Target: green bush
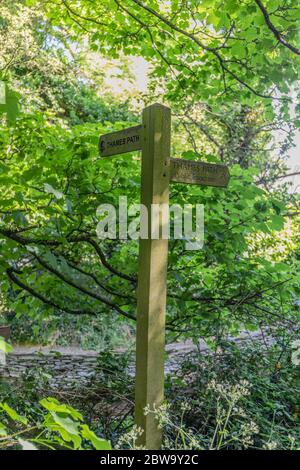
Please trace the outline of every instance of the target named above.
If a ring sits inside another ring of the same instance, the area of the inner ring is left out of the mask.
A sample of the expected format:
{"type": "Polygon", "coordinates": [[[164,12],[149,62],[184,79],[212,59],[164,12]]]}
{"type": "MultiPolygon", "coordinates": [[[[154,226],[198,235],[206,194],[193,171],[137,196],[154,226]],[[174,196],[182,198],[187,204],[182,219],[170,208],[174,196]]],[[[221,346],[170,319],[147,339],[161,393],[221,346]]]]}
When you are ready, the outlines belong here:
{"type": "Polygon", "coordinates": [[[281,345],[273,345],[266,348],[259,341],[254,344],[242,347],[232,344],[227,344],[220,354],[206,355],[192,355],[186,359],[178,376],[169,378],[168,387],[168,408],[161,418],[165,423],[165,445],[169,447],[175,444],[175,448],[186,448],[190,446],[203,449],[243,449],[248,448],[271,449],[292,449],[300,447],[300,375],[299,366],[291,361],[291,349],[281,345]]]}

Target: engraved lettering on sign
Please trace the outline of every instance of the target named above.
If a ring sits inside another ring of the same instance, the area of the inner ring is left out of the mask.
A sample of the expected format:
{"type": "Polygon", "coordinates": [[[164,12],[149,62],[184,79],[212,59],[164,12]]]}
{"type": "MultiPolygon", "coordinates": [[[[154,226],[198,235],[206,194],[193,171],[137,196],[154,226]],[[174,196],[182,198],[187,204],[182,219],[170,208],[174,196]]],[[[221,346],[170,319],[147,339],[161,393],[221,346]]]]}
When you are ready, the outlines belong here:
{"type": "Polygon", "coordinates": [[[216,164],[212,164],[204,162],[199,162],[187,160],[171,158],[171,162],[170,179],[172,182],[176,182],[192,184],[197,184],[209,186],[227,187],[229,180],[229,173],[228,168],[224,165],[216,164]]]}
{"type": "Polygon", "coordinates": [[[109,156],[120,154],[137,150],[141,150],[141,134],[142,126],[134,126],[136,127],[129,128],[116,132],[104,135],[100,137],[99,143],[99,147],[100,155],[104,157],[109,156]]]}

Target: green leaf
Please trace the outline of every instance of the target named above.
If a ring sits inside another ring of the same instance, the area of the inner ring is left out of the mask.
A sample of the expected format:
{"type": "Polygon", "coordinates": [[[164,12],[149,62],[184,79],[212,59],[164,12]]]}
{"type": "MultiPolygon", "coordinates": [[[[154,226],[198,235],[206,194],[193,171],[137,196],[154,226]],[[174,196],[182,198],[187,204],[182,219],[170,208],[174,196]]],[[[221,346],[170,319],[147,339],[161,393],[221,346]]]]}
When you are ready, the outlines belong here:
{"type": "Polygon", "coordinates": [[[109,442],[106,440],[98,437],[87,425],[83,425],[81,433],[82,437],[90,441],[96,450],[111,450],[111,446],[109,442]]]}
{"type": "Polygon", "coordinates": [[[51,412],[51,414],[55,422],[58,424],[66,431],[71,435],[78,435],[78,431],[79,423],[75,421],[69,417],[65,417],[61,414],[55,412],[51,412]]]}
{"type": "Polygon", "coordinates": [[[8,88],[7,84],[0,82],[0,114],[5,112],[7,116],[7,120],[9,124],[14,124],[19,111],[19,95],[8,88]]]}
{"type": "Polygon", "coordinates": [[[76,449],[80,448],[82,441],[79,428],[80,422],[74,420],[69,416],[62,413],[57,413],[53,411],[49,411],[51,412],[45,416],[44,426],[51,431],[58,432],[65,443],[73,442],[75,450],[76,449]]]}
{"type": "Polygon", "coordinates": [[[250,40],[254,39],[258,37],[258,33],[256,29],[257,28],[250,28],[244,32],[243,35],[244,35],[246,39],[250,40]]]}
{"type": "Polygon", "coordinates": [[[232,46],[231,51],[234,57],[235,56],[239,58],[242,58],[246,56],[246,54],[245,45],[241,42],[237,42],[232,46]]]}
{"type": "Polygon", "coordinates": [[[5,342],[4,338],[0,336],[0,351],[3,351],[4,353],[8,353],[12,352],[13,348],[11,345],[6,342],[5,342]]]}
{"type": "Polygon", "coordinates": [[[272,216],[271,220],[268,225],[273,230],[281,230],[284,226],[284,218],[281,216],[276,214],[272,216]]]}
{"type": "Polygon", "coordinates": [[[82,414],[69,405],[62,404],[57,400],[55,398],[49,397],[41,400],[40,403],[45,409],[59,413],[63,413],[68,414],[73,418],[76,420],[81,420],[82,422],[83,418],[82,414]]]}
{"type": "Polygon", "coordinates": [[[28,422],[27,418],[23,416],[20,415],[6,403],[0,403],[0,409],[1,409],[14,421],[16,421],[26,425],[28,422]]]}
{"type": "Polygon", "coordinates": [[[2,423],[0,421],[0,436],[3,437],[1,436],[5,436],[7,435],[6,426],[2,423]]]}

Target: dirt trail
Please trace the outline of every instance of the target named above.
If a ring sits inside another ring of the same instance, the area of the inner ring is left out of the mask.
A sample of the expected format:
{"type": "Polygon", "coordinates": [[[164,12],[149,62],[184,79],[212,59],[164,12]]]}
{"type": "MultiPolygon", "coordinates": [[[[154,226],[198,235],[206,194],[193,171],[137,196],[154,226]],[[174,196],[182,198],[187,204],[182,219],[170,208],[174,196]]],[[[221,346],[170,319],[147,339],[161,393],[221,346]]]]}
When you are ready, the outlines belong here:
{"type": "MultiPolygon", "coordinates": [[[[76,346],[63,347],[61,346],[38,346],[14,345],[12,355],[17,356],[30,355],[40,353],[46,355],[54,353],[70,356],[75,356],[96,357],[99,353],[94,350],[86,350],[76,346]]],[[[199,341],[198,345],[189,340],[166,344],[166,350],[170,358],[177,355],[181,356],[198,350],[202,352],[209,351],[209,348],[203,339],[199,341]]],[[[264,339],[261,332],[254,332],[252,333],[246,332],[237,337],[227,337],[228,341],[238,343],[245,341],[255,341],[264,339]]],[[[126,349],[120,348],[115,350],[118,352],[124,352],[126,349]]],[[[268,337],[268,342],[271,340],[268,337]]]]}

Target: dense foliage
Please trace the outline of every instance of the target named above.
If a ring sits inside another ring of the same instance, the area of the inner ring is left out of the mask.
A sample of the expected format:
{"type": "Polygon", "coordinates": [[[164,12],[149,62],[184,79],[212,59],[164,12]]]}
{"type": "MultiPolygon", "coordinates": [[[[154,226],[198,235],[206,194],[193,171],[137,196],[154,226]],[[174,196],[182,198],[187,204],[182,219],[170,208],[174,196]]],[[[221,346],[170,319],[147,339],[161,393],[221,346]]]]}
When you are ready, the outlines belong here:
{"type": "MultiPolygon", "coordinates": [[[[98,241],[95,230],[97,222],[96,211],[100,203],[110,202],[117,206],[119,196],[128,194],[128,203],[139,202],[139,161],[131,159],[103,161],[98,157],[97,144],[98,134],[109,128],[99,124],[72,127],[72,131],[54,124],[48,125],[46,118],[39,115],[25,115],[18,118],[18,128],[2,129],[1,183],[5,186],[1,201],[2,221],[1,232],[3,236],[1,255],[2,272],[7,275],[7,281],[3,281],[3,287],[9,294],[15,313],[43,317],[47,312],[94,315],[117,312],[121,317],[135,318],[135,294],[138,246],[136,242],[98,241]]],[[[184,241],[171,241],[169,261],[169,318],[171,330],[186,329],[188,324],[195,334],[212,334],[217,329],[236,331],[242,327],[260,324],[261,320],[273,322],[278,318],[289,321],[287,314],[298,308],[292,295],[297,286],[297,263],[284,254],[274,259],[260,254],[250,243],[257,233],[270,234],[284,227],[284,204],[278,197],[270,195],[253,184],[254,169],[247,170],[234,166],[231,171],[231,181],[228,190],[213,188],[192,188],[182,185],[172,188],[171,199],[179,203],[204,203],[206,211],[206,228],[204,249],[197,252],[185,251],[184,241]]],[[[196,158],[191,151],[183,155],[196,158]]]]}
{"type": "MultiPolygon", "coordinates": [[[[293,23],[297,18],[292,1],[283,8],[279,2],[270,2],[276,27],[285,27],[284,41],[280,41],[266,23],[261,2],[239,4],[234,1],[225,2],[225,9],[217,2],[189,2],[179,10],[178,3],[145,5],[138,1],[103,3],[97,6],[83,1],[80,15],[72,2],[62,2],[61,6],[46,4],[44,10],[29,8],[20,1],[20,11],[16,12],[12,2],[8,1],[2,17],[4,77],[22,91],[23,111],[18,118],[17,125],[7,126],[4,119],[1,131],[1,183],[4,188],[1,200],[1,253],[2,287],[17,314],[29,314],[43,319],[47,312],[96,315],[108,312],[134,319],[137,263],[137,243],[99,242],[95,234],[97,206],[105,201],[117,204],[119,195],[127,195],[129,203],[138,202],[140,165],[137,159],[120,159],[104,162],[98,156],[97,143],[99,134],[140,120],[131,114],[123,115],[128,122],[114,122],[121,114],[108,113],[95,94],[95,82],[84,80],[83,65],[75,60],[85,53],[78,42],[79,52],[73,46],[87,29],[91,49],[115,56],[119,53],[145,55],[152,63],[152,84],[162,77],[160,84],[175,113],[173,151],[184,158],[199,159],[199,144],[202,157],[209,161],[224,160],[233,163],[229,190],[173,186],[171,200],[177,203],[205,203],[206,230],[204,250],[195,253],[185,252],[183,242],[171,242],[169,266],[169,329],[178,332],[192,330],[195,335],[255,326],[264,321],[285,318],[295,308],[297,261],[284,253],[274,260],[251,245],[253,238],[282,229],[289,202],[283,192],[268,192],[268,178],[274,179],[274,162],[265,148],[271,141],[270,130],[278,125],[293,126],[289,113],[289,86],[294,85],[298,63],[293,59],[297,53],[293,23]],[[183,125],[194,142],[194,151],[187,151],[189,143],[178,139],[183,125]],[[13,37],[16,31],[19,47],[15,48],[13,37]],[[132,9],[133,5],[140,10],[137,18],[132,9]],[[70,34],[68,40],[62,36],[65,30],[70,34]],[[181,120],[184,113],[191,122],[181,120]],[[193,133],[195,125],[202,134],[193,133]],[[265,119],[273,121],[269,129],[265,119]],[[265,188],[256,186],[260,179],[265,188]]],[[[283,166],[276,159],[276,173],[283,166]]]]}

